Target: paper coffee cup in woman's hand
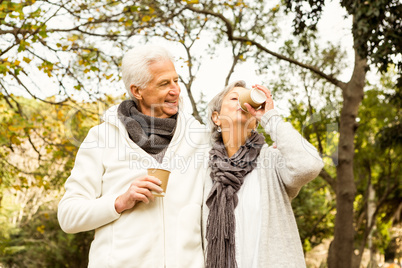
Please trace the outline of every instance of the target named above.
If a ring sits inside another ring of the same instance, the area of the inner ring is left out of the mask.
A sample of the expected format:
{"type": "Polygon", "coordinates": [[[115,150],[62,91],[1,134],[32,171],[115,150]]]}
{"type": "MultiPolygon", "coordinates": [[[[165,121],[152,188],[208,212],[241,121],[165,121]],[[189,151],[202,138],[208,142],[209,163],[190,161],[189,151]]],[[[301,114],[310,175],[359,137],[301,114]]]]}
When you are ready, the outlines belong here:
{"type": "Polygon", "coordinates": [[[161,193],[159,193],[152,191],[152,194],[157,197],[163,197],[165,196],[168,183],[169,175],[170,175],[170,171],[164,169],[154,168],[148,168],[147,171],[148,171],[148,175],[153,176],[157,178],[162,182],[160,186],[163,190],[163,192],[161,193]]]}
{"type": "Polygon", "coordinates": [[[251,105],[254,109],[259,109],[264,102],[265,102],[267,98],[264,92],[255,88],[254,88],[250,90],[244,90],[240,92],[239,97],[239,104],[241,108],[243,111],[247,112],[247,107],[243,104],[247,103],[251,105]]]}

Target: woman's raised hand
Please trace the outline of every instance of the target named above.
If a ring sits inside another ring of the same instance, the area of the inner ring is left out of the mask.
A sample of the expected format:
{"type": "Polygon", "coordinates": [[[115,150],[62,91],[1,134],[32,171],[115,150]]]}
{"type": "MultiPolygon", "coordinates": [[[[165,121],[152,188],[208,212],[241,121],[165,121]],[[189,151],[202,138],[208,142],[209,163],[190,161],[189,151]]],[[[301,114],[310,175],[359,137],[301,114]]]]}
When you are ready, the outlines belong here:
{"type": "Polygon", "coordinates": [[[264,92],[267,98],[265,102],[265,103],[262,104],[262,108],[258,110],[255,110],[252,106],[247,103],[245,103],[245,105],[247,109],[250,114],[257,118],[257,120],[261,120],[262,116],[268,111],[274,109],[274,105],[271,92],[264,86],[256,84],[257,85],[253,85],[252,87],[262,91],[264,92]]]}

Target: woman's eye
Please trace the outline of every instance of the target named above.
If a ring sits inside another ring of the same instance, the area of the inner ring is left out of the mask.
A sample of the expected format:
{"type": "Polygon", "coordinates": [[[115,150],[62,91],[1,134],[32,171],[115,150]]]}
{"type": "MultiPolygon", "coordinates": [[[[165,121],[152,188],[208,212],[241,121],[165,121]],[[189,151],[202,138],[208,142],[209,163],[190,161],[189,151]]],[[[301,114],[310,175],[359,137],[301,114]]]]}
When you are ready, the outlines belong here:
{"type": "Polygon", "coordinates": [[[238,100],[238,98],[231,98],[231,100],[238,100]]]}

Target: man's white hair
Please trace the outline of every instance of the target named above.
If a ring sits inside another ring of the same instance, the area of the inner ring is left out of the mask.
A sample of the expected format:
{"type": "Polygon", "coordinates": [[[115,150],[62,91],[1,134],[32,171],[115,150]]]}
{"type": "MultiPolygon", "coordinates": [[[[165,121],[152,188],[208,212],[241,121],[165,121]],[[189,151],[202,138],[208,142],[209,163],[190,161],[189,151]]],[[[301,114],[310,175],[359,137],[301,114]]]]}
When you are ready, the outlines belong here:
{"type": "Polygon", "coordinates": [[[164,61],[169,60],[173,62],[173,57],[168,50],[162,47],[158,46],[144,45],[146,46],[142,46],[136,47],[130,50],[124,55],[121,68],[123,81],[125,85],[127,91],[130,97],[134,100],[134,97],[131,92],[130,87],[131,85],[135,85],[136,87],[143,88],[147,86],[147,85],[153,78],[149,71],[149,65],[155,62],[160,61],[164,61]]]}

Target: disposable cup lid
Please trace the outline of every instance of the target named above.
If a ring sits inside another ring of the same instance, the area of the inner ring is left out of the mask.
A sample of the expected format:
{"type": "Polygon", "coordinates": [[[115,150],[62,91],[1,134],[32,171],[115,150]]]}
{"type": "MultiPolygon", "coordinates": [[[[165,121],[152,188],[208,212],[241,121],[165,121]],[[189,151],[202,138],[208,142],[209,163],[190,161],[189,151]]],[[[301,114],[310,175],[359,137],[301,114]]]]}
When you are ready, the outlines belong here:
{"type": "Polygon", "coordinates": [[[260,90],[254,88],[253,90],[252,88],[251,96],[252,100],[257,103],[261,103],[260,104],[266,101],[266,97],[267,98],[264,92],[260,90]]]}

